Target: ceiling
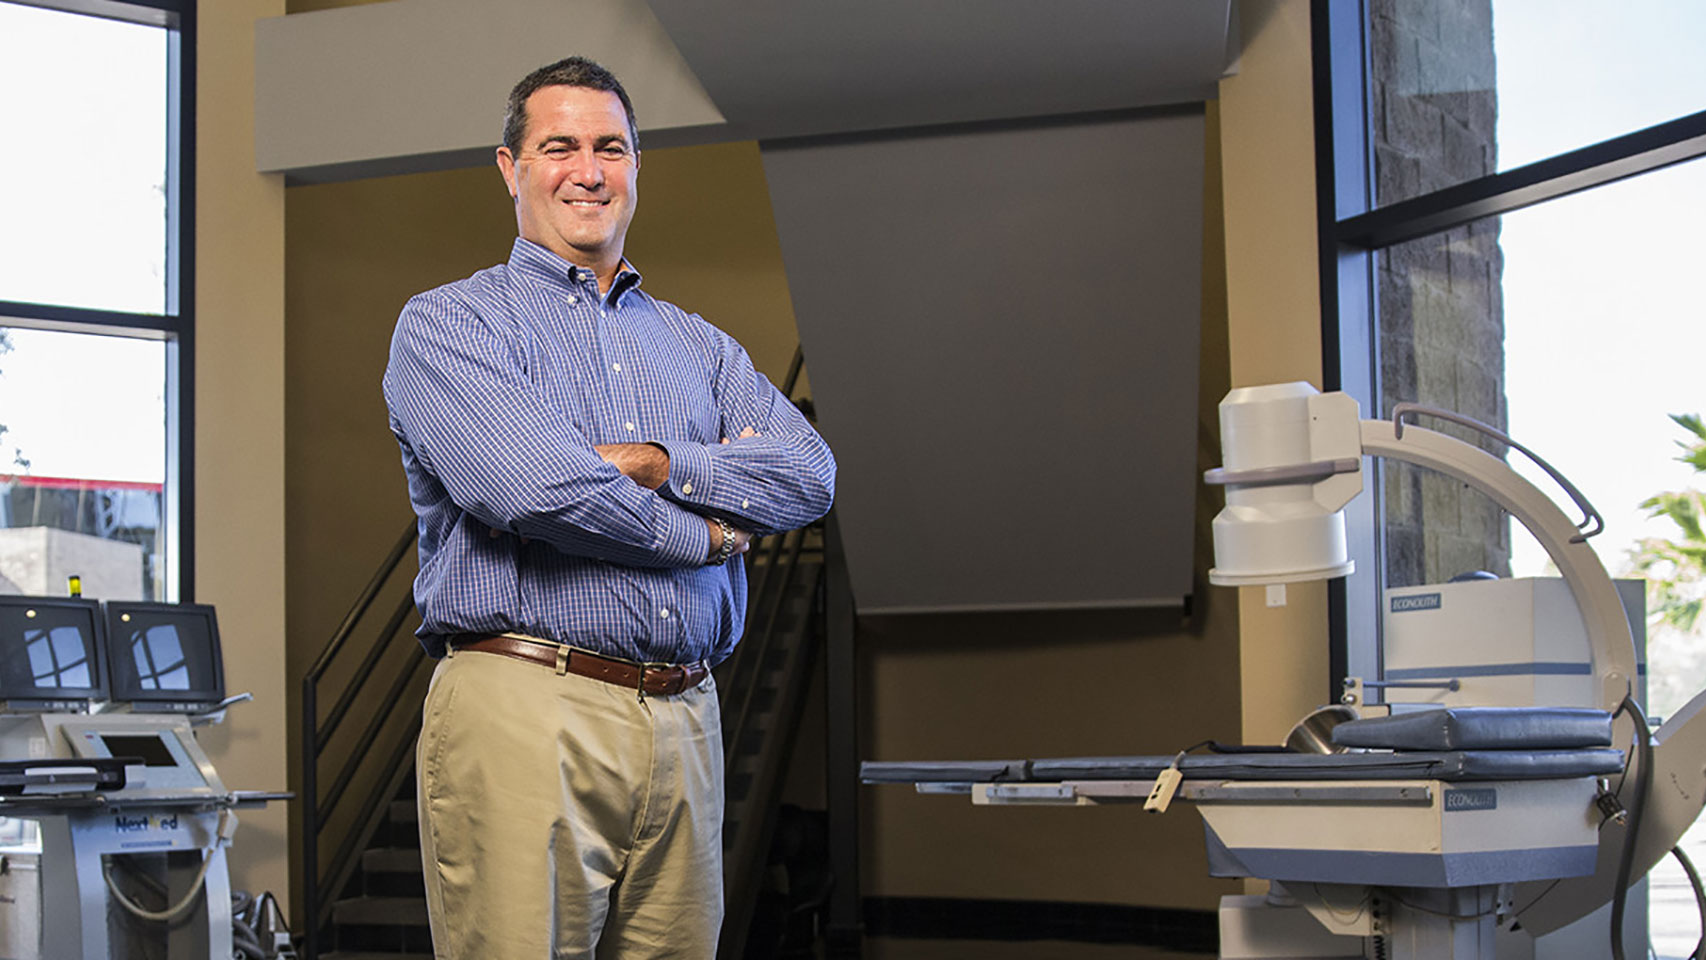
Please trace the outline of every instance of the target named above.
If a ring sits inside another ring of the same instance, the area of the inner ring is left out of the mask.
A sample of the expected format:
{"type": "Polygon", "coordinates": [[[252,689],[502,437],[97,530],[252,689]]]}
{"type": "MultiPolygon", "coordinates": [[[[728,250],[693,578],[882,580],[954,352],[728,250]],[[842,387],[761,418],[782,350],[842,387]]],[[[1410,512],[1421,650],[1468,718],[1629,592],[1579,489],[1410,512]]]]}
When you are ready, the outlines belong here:
{"type": "Polygon", "coordinates": [[[646,147],[785,138],[1125,109],[1206,100],[1235,62],[1238,35],[1234,0],[863,0],[859,3],[793,0],[392,0],[261,20],[256,29],[256,149],[258,170],[286,173],[293,182],[317,182],[490,163],[507,90],[529,68],[576,52],[600,61],[622,78],[635,103],[646,147]]]}

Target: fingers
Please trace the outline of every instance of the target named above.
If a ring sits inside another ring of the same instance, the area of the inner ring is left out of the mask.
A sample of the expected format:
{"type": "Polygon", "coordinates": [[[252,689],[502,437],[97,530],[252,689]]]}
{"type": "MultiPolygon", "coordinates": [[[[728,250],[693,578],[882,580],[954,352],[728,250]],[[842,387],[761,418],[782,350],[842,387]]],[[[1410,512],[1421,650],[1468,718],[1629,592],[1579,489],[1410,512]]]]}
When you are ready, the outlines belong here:
{"type": "MultiPolygon", "coordinates": [[[[495,527],[493,528],[488,528],[488,538],[495,539],[508,532],[495,527]]],[[[528,537],[523,536],[518,536],[522,545],[526,545],[530,542],[528,537]]]]}
{"type": "MultiPolygon", "coordinates": [[[[747,439],[761,436],[761,434],[751,427],[748,427],[743,429],[736,439],[747,439]]],[[[724,437],[720,442],[723,444],[727,444],[731,442],[730,438],[724,437]]]]}

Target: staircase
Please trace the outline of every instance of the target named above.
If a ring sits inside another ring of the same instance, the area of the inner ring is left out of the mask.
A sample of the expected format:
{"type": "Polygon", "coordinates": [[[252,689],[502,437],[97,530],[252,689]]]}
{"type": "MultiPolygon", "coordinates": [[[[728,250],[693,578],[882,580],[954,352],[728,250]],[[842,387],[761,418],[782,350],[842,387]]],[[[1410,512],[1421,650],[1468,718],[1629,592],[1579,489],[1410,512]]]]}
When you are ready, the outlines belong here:
{"type": "MultiPolygon", "coordinates": [[[[418,619],[409,590],[414,574],[415,524],[411,521],[302,682],[302,918],[304,960],[431,956],[418,842],[412,747],[419,731],[420,710],[432,664],[411,636],[418,619]],[[332,774],[322,788],[322,771],[332,774]]],[[[733,655],[715,669],[722,707],[727,802],[724,827],[725,921],[719,957],[770,957],[766,944],[746,944],[768,861],[781,788],[818,650],[825,640],[826,519],[818,525],[754,543],[746,558],[749,587],[746,634],[733,655]]],[[[780,390],[791,398],[804,364],[798,348],[780,390]]],[[[802,412],[812,419],[810,400],[797,400],[802,412]]]]}
{"type": "Polygon", "coordinates": [[[722,707],[725,760],[724,872],[726,913],[718,955],[727,958],[744,957],[763,877],[770,859],[771,841],[787,762],[792,754],[807,690],[822,641],[823,527],[818,526],[768,539],[749,565],[748,631],[733,655],[715,670],[722,707]]]}
{"type": "Polygon", "coordinates": [[[364,850],[353,882],[331,908],[331,941],[338,949],[319,955],[326,960],[431,960],[432,948],[426,910],[413,779],[411,775],[402,791],[385,807],[384,819],[368,848],[364,850]]]}

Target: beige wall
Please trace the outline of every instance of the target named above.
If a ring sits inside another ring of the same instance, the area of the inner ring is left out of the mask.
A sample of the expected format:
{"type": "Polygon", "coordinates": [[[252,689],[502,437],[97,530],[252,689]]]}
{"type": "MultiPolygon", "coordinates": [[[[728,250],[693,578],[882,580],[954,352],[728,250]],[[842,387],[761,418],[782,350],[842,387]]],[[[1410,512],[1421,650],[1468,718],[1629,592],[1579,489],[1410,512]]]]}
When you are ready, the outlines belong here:
{"type": "MultiPolygon", "coordinates": [[[[1320,302],[1316,242],[1309,4],[1303,0],[1245,0],[1240,9],[1245,38],[1239,74],[1222,82],[1220,92],[1225,214],[1228,354],[1232,387],[1301,380],[1321,386],[1320,302]]],[[[1328,694],[1328,642],[1324,583],[1288,586],[1285,606],[1269,606],[1263,587],[1239,588],[1243,735],[1247,742],[1279,742],[1302,715],[1322,704],[1328,694]]]]}
{"type": "MultiPolygon", "coordinates": [[[[256,174],[252,145],[254,19],[283,13],[283,0],[223,0],[199,5],[197,63],[195,358],[195,600],[218,606],[229,692],[252,691],[256,701],[234,707],[223,725],[202,729],[199,738],[229,789],[280,790],[286,787],[287,676],[284,653],[285,618],[284,193],[282,178],[256,174]]],[[[276,802],[263,811],[244,811],[231,855],[233,888],[288,896],[287,809],[276,802]]]]}

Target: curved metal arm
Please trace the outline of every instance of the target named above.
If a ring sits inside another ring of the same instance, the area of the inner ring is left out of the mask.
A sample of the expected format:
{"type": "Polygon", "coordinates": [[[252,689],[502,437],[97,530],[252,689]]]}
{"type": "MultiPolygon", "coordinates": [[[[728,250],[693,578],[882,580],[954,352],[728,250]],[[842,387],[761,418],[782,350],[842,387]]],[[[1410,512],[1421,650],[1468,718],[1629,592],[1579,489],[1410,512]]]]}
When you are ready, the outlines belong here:
{"type": "Polygon", "coordinates": [[[1406,416],[1413,420],[1416,415],[1426,415],[1472,429],[1522,453],[1538,466],[1571,497],[1584,514],[1584,519],[1575,525],[1580,531],[1591,523],[1595,524],[1594,529],[1573,536],[1570,541],[1579,543],[1602,532],[1604,528],[1603,518],[1582,493],[1564,476],[1536,453],[1496,428],[1460,413],[1413,402],[1402,402],[1394,407],[1392,417],[1395,438],[1402,440],[1406,416]]]}
{"type": "Polygon", "coordinates": [[[1418,426],[1402,431],[1396,422],[1363,420],[1360,424],[1362,449],[1366,454],[1396,459],[1443,472],[1488,495],[1532,533],[1558,567],[1582,615],[1589,643],[1590,666],[1597,681],[1601,707],[1613,712],[1631,690],[1637,672],[1633,638],[1621,600],[1605,567],[1573,523],[1551,499],[1501,460],[1472,445],[1418,426]]]}

